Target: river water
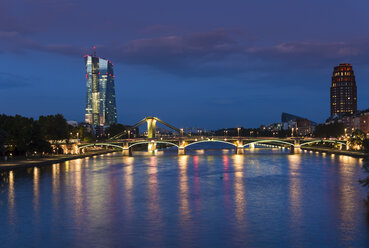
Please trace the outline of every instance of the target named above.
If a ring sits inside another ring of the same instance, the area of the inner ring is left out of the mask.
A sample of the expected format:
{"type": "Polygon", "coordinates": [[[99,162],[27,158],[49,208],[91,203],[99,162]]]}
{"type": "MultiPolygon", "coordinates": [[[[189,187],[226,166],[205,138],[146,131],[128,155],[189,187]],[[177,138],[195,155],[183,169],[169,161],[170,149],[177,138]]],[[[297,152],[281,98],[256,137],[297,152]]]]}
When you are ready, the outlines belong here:
{"type": "Polygon", "coordinates": [[[309,152],[298,155],[291,155],[286,151],[276,148],[247,151],[245,155],[234,155],[232,149],[190,150],[186,156],[176,156],[176,150],[159,151],[156,157],[137,151],[133,157],[123,157],[117,153],[76,160],[44,167],[23,169],[2,173],[0,180],[0,247],[213,247],[369,247],[369,220],[363,201],[367,191],[356,182],[366,174],[362,171],[363,160],[350,157],[309,152]]]}

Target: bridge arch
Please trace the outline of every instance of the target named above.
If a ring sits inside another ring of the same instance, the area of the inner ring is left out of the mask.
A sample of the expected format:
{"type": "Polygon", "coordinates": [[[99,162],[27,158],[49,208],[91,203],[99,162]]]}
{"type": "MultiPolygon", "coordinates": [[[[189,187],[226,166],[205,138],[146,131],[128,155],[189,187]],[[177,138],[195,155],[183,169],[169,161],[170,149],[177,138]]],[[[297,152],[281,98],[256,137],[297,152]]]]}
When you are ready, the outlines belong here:
{"type": "Polygon", "coordinates": [[[347,145],[346,143],[342,141],[330,140],[313,140],[315,141],[311,141],[299,144],[301,145],[301,146],[309,144],[324,142],[333,143],[341,144],[346,146],[347,145]]]}
{"type": "Polygon", "coordinates": [[[235,147],[237,147],[236,145],[230,142],[221,140],[202,140],[200,141],[196,141],[192,143],[187,144],[185,147],[186,148],[192,145],[202,143],[209,143],[214,142],[223,143],[231,145],[235,147]]]}
{"type": "Polygon", "coordinates": [[[87,147],[96,146],[107,146],[116,147],[122,149],[123,149],[123,146],[118,145],[114,144],[104,143],[92,143],[94,144],[90,144],[79,146],[78,145],[78,149],[82,149],[87,147]]]}
{"type": "Polygon", "coordinates": [[[252,144],[256,144],[271,143],[279,143],[291,146],[294,146],[294,144],[286,141],[278,140],[260,140],[252,142],[251,142],[244,145],[244,147],[245,147],[252,144]]]}
{"type": "Polygon", "coordinates": [[[171,142],[163,141],[157,141],[153,142],[149,141],[144,141],[140,142],[134,143],[128,146],[128,148],[131,148],[137,145],[144,144],[158,143],[161,144],[168,144],[176,147],[180,147],[176,144],[171,142]]]}

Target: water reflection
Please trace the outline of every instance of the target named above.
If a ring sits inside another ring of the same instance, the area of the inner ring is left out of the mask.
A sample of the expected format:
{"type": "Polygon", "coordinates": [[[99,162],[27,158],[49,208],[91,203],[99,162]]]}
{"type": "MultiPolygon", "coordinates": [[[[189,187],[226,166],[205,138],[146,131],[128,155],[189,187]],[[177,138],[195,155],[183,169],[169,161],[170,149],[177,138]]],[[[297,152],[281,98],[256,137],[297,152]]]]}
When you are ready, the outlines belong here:
{"type": "MultiPolygon", "coordinates": [[[[8,177],[8,208],[9,214],[8,218],[9,218],[11,224],[15,224],[15,198],[14,179],[14,172],[12,171],[10,171],[8,177]]],[[[0,192],[1,194],[1,190],[0,192]]]]}
{"type": "Polygon", "coordinates": [[[188,174],[188,170],[189,156],[186,155],[178,157],[178,164],[179,168],[178,173],[179,192],[178,196],[179,204],[179,221],[181,230],[180,231],[182,237],[181,246],[186,247],[191,247],[192,243],[191,240],[193,239],[192,230],[192,223],[189,199],[189,191],[188,174]]]}
{"type": "Polygon", "coordinates": [[[24,247],[35,244],[42,244],[50,248],[56,243],[69,248],[80,245],[106,247],[132,246],[151,247],[304,247],[304,241],[309,241],[312,247],[368,247],[369,241],[365,212],[361,203],[365,196],[356,180],[363,177],[360,168],[362,160],[336,155],[333,159],[330,154],[315,155],[309,151],[301,155],[291,155],[262,151],[255,151],[246,155],[225,154],[220,150],[201,154],[178,156],[147,156],[123,157],[119,154],[108,156],[77,160],[53,165],[49,167],[32,168],[25,171],[4,173],[7,184],[2,188],[7,204],[0,204],[0,220],[5,215],[0,236],[3,247],[24,247]]]}
{"type": "Polygon", "coordinates": [[[239,225],[243,225],[241,224],[244,223],[246,210],[246,199],[244,187],[244,167],[243,169],[244,163],[244,157],[241,155],[234,155],[233,158],[233,164],[235,172],[234,187],[234,192],[235,210],[236,218],[238,222],[239,225]]]}
{"type": "Polygon", "coordinates": [[[123,157],[123,163],[125,166],[123,167],[123,171],[124,191],[125,209],[127,217],[129,217],[133,215],[134,208],[133,205],[133,195],[134,179],[133,175],[134,169],[133,163],[134,165],[134,157],[123,157]]]}
{"type": "Polygon", "coordinates": [[[40,194],[40,188],[39,184],[40,170],[38,167],[34,167],[33,172],[33,206],[35,215],[37,215],[39,214],[40,194]]]}
{"type": "Polygon", "coordinates": [[[301,228],[302,223],[303,219],[302,198],[302,190],[300,170],[301,170],[301,154],[296,154],[288,156],[289,180],[289,197],[290,213],[290,217],[291,229],[295,231],[290,235],[296,236],[293,243],[293,248],[301,245],[302,244],[298,242],[303,239],[303,235],[301,228]]]}
{"type": "Polygon", "coordinates": [[[159,230],[162,228],[163,222],[160,220],[162,219],[160,205],[160,196],[158,186],[158,165],[156,156],[151,156],[150,159],[149,165],[147,168],[148,182],[147,186],[148,204],[148,208],[147,212],[148,216],[148,221],[150,226],[154,226],[158,229],[147,234],[149,239],[153,246],[158,246],[158,248],[163,241],[158,237],[161,237],[159,230]]]}
{"type": "Polygon", "coordinates": [[[342,240],[352,240],[356,231],[354,215],[356,211],[357,204],[355,202],[356,197],[355,194],[355,186],[351,183],[355,181],[357,182],[359,178],[355,178],[355,163],[352,163],[357,160],[351,157],[345,156],[338,156],[338,160],[340,161],[340,165],[338,168],[340,177],[339,192],[339,203],[341,223],[340,226],[340,234],[342,240]]]}
{"type": "Polygon", "coordinates": [[[201,201],[200,182],[200,175],[199,170],[200,170],[199,166],[200,160],[200,156],[196,156],[198,155],[194,156],[193,157],[193,170],[194,176],[193,183],[193,187],[195,198],[194,204],[195,206],[195,210],[198,211],[201,209],[201,201]]]}
{"type": "Polygon", "coordinates": [[[60,199],[60,165],[59,163],[57,164],[53,164],[52,167],[52,193],[53,209],[54,211],[58,211],[60,199]]]}
{"type": "Polygon", "coordinates": [[[301,191],[300,170],[301,156],[299,155],[290,155],[288,156],[289,174],[289,191],[290,205],[293,222],[297,222],[298,223],[301,218],[302,213],[301,210],[302,205],[301,202],[302,193],[301,191]]]}
{"type": "Polygon", "coordinates": [[[79,159],[75,160],[72,167],[71,168],[71,172],[70,176],[73,177],[73,182],[72,184],[74,188],[73,206],[74,216],[75,222],[77,227],[81,227],[83,218],[83,198],[84,200],[83,193],[82,172],[81,167],[82,159],[79,159]]]}
{"type": "Polygon", "coordinates": [[[222,157],[223,163],[223,184],[224,204],[226,208],[226,212],[230,219],[232,216],[233,210],[232,207],[233,204],[232,199],[232,195],[230,182],[229,163],[229,158],[227,155],[223,155],[222,157]]]}
{"type": "Polygon", "coordinates": [[[180,208],[179,208],[182,221],[180,222],[183,223],[190,219],[189,197],[188,174],[187,176],[188,158],[188,156],[181,156],[178,158],[179,172],[179,196],[180,208]]]}

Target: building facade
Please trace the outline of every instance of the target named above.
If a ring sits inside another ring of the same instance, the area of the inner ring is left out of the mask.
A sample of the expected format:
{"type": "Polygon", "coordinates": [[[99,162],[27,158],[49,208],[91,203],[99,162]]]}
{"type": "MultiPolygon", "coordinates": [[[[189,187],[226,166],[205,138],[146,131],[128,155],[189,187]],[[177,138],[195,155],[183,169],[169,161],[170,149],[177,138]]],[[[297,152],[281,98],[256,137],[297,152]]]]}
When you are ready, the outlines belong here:
{"type": "Polygon", "coordinates": [[[341,122],[344,123],[345,128],[345,132],[346,134],[350,134],[356,130],[360,130],[367,134],[368,137],[369,135],[369,111],[363,111],[354,115],[349,115],[342,117],[341,122]]]}
{"type": "Polygon", "coordinates": [[[351,64],[341,64],[338,66],[334,67],[334,70],[332,78],[332,82],[330,90],[331,112],[331,116],[338,115],[350,114],[354,114],[357,110],[357,90],[355,78],[353,70],[351,64]]]}
{"type": "Polygon", "coordinates": [[[86,72],[86,78],[87,94],[86,99],[85,122],[94,126],[99,127],[108,126],[117,122],[114,78],[113,65],[109,60],[103,59],[95,56],[87,55],[85,56],[86,72]]]}
{"type": "Polygon", "coordinates": [[[296,133],[301,136],[306,136],[312,133],[313,129],[312,126],[311,121],[305,118],[298,118],[300,119],[296,119],[296,133]]]}

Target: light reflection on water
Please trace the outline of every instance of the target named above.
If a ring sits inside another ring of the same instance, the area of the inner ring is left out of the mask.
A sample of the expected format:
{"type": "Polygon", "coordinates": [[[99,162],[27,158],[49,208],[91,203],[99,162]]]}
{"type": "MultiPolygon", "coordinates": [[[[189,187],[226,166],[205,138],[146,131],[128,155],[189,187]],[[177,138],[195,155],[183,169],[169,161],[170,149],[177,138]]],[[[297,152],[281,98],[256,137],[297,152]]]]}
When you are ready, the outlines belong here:
{"type": "Polygon", "coordinates": [[[189,150],[189,155],[177,156],[176,151],[158,152],[156,156],[147,156],[144,152],[131,157],[122,157],[120,153],[75,160],[43,167],[12,171],[3,174],[5,185],[0,191],[0,237],[5,247],[22,247],[26,246],[47,247],[181,247],[369,247],[369,229],[363,202],[365,191],[356,181],[365,175],[361,169],[364,160],[345,156],[307,152],[292,156],[282,149],[257,149],[247,150],[245,155],[234,155],[232,150],[189,150]]]}

